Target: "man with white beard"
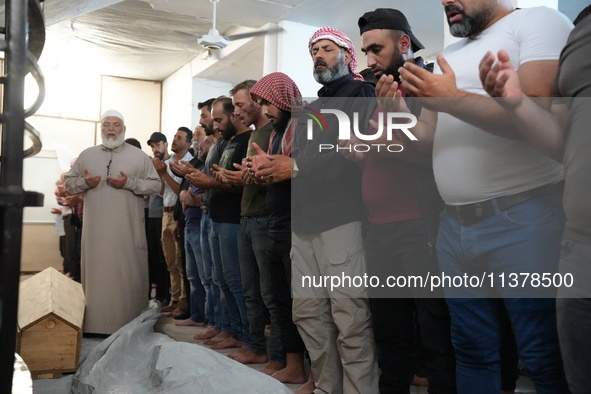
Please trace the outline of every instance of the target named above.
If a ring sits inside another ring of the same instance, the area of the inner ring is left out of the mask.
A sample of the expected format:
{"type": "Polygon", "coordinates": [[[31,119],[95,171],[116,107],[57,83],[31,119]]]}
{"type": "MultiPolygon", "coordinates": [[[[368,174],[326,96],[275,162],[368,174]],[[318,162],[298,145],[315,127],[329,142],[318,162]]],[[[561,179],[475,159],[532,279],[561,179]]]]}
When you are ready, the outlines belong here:
{"type": "Polygon", "coordinates": [[[85,193],[84,220],[85,225],[82,232],[81,262],[82,282],[86,298],[86,310],[84,328],[84,333],[111,334],[139,315],[149,302],[145,291],[148,286],[147,248],[145,235],[143,195],[158,194],[161,188],[161,181],[148,155],[126,143],[124,118],[118,111],[108,110],[101,117],[102,144],[85,149],[65,177],[67,190],[74,194],[85,193]]]}

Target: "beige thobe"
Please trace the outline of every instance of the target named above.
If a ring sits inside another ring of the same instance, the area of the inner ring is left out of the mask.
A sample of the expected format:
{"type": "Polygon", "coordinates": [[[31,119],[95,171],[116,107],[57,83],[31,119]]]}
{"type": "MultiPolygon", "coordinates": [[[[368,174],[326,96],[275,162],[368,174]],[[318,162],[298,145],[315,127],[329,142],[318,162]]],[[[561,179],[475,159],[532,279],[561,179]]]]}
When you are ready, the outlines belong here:
{"type": "Polygon", "coordinates": [[[148,304],[148,268],[143,195],[158,194],[161,188],[161,181],[148,155],[129,144],[124,143],[111,151],[101,145],[85,149],[65,177],[67,190],[72,193],[85,193],[81,253],[81,277],[86,299],[86,306],[84,332],[91,333],[111,334],[139,315],[148,304]],[[119,177],[122,170],[129,179],[121,190],[108,185],[106,178],[109,170],[112,177],[119,177]],[[84,169],[92,176],[98,175],[102,177],[98,186],[90,189],[84,178],[84,169]]]}

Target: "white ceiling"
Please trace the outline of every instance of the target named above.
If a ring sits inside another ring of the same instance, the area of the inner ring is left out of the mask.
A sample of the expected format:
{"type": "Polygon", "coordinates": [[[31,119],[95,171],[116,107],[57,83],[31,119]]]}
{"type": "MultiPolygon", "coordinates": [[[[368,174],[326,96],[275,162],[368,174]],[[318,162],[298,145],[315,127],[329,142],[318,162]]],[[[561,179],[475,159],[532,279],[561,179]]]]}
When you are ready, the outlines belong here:
{"type": "MultiPolygon", "coordinates": [[[[191,60],[216,65],[201,72],[200,77],[236,82],[248,78],[259,78],[262,74],[264,41],[262,37],[236,42],[244,45],[227,56],[221,56],[221,60],[214,62],[196,40],[211,28],[213,7],[209,0],[44,0],[47,31],[46,45],[40,61],[43,66],[77,69],[99,74],[151,80],[162,80],[191,60]]],[[[426,47],[419,55],[430,58],[442,49],[442,38],[444,19],[440,0],[220,0],[217,9],[217,28],[224,35],[265,27],[269,23],[287,20],[315,26],[333,26],[346,32],[359,47],[357,20],[364,12],[380,7],[397,8],[406,14],[414,32],[426,47]]],[[[589,0],[559,0],[559,8],[572,19],[583,8],[589,4],[589,0]]],[[[3,10],[4,0],[0,0],[0,14],[3,10]]],[[[360,67],[364,67],[364,59],[359,59],[360,67]]]]}
{"type": "MultiPolygon", "coordinates": [[[[200,60],[207,61],[207,52],[197,44],[198,37],[208,32],[212,25],[213,5],[207,0],[45,0],[45,11],[47,27],[46,47],[40,61],[43,66],[69,67],[102,74],[149,80],[162,80],[195,57],[200,60]]],[[[217,9],[217,27],[223,35],[232,34],[240,28],[260,29],[269,23],[276,23],[282,20],[289,20],[314,26],[332,26],[345,31],[359,44],[357,20],[364,12],[384,6],[384,0],[355,1],[335,0],[220,0],[217,9]]],[[[233,82],[248,78],[259,78],[262,74],[264,41],[261,36],[248,41],[230,56],[225,56],[214,66],[202,72],[199,76],[233,82]]],[[[397,0],[388,5],[398,8],[407,14],[412,24],[416,26],[413,30],[433,53],[440,50],[443,18],[439,0],[397,0]]]]}

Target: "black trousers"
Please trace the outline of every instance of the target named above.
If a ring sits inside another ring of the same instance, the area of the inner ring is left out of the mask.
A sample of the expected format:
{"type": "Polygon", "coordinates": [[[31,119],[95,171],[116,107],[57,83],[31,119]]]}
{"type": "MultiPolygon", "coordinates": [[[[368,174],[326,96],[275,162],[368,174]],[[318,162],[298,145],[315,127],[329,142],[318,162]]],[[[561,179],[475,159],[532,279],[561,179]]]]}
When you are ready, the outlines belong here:
{"type": "MultiPolygon", "coordinates": [[[[411,381],[418,368],[416,361],[416,353],[421,352],[421,369],[429,380],[429,393],[456,393],[455,374],[455,357],[451,339],[449,313],[444,298],[428,298],[411,288],[407,289],[408,293],[389,293],[383,288],[372,291],[370,287],[369,291],[375,339],[378,353],[378,361],[381,371],[379,386],[381,393],[409,393],[411,381]],[[416,333],[421,334],[418,339],[416,333]]],[[[365,247],[368,270],[368,274],[379,276],[382,284],[389,275],[416,275],[439,272],[432,249],[428,244],[424,226],[421,220],[408,220],[381,225],[368,225],[365,247]]]]}
{"type": "MultiPolygon", "coordinates": [[[[149,280],[150,284],[156,284],[156,298],[161,301],[166,301],[169,296],[170,279],[164,258],[161,241],[162,225],[162,218],[147,218],[147,226],[146,231],[148,255],[149,280]]],[[[151,285],[148,291],[151,292],[151,285]]]]}
{"type": "Polygon", "coordinates": [[[305,351],[305,346],[293,321],[292,316],[291,270],[291,261],[290,257],[291,241],[291,230],[288,228],[283,231],[269,230],[269,234],[267,250],[267,254],[271,284],[270,288],[276,304],[277,321],[286,353],[299,353],[305,351]]]}
{"type": "Polygon", "coordinates": [[[65,244],[66,256],[64,260],[64,273],[69,273],[73,279],[79,282],[81,281],[81,270],[80,266],[81,262],[81,231],[82,233],[81,222],[72,214],[64,217],[65,244]]]}

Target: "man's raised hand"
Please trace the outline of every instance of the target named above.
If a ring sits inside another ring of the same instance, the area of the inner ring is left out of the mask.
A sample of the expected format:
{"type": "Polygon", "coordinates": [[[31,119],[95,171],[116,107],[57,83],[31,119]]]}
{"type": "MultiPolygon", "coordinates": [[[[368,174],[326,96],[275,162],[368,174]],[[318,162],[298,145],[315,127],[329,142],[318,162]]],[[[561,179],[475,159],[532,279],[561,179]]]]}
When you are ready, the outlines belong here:
{"type": "Polygon", "coordinates": [[[86,168],[84,170],[84,179],[87,185],[91,188],[95,188],[99,184],[101,180],[101,176],[99,175],[95,176],[91,176],[86,168]]]}

